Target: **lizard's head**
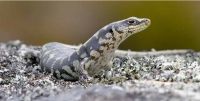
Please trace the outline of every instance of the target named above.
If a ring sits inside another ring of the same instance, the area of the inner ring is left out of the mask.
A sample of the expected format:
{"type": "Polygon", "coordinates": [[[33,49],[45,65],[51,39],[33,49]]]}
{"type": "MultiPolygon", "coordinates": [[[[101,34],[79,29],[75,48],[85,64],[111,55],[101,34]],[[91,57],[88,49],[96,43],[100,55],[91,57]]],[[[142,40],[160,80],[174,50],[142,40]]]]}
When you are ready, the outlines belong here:
{"type": "Polygon", "coordinates": [[[121,42],[122,41],[128,37],[133,34],[141,31],[145,29],[149,26],[151,22],[150,19],[145,18],[129,17],[129,18],[115,22],[113,24],[112,29],[116,36],[121,38],[121,42]]]}
{"type": "Polygon", "coordinates": [[[147,28],[150,24],[151,23],[149,19],[145,18],[129,17],[129,18],[122,20],[111,23],[105,26],[95,33],[94,36],[89,39],[84,45],[86,48],[90,48],[88,49],[89,53],[91,50],[100,50],[106,52],[109,50],[117,49],[121,42],[122,42],[127,38],[135,33],[139,32],[147,28]]]}

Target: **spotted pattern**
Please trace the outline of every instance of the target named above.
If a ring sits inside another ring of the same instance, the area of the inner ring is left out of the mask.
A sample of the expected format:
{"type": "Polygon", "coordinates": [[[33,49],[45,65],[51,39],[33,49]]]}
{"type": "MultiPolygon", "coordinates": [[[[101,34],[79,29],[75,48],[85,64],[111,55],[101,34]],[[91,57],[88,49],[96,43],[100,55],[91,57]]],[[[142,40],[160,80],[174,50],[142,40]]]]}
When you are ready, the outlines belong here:
{"type": "Polygon", "coordinates": [[[121,42],[122,42],[130,36],[147,28],[150,24],[150,20],[145,18],[129,17],[131,18],[129,18],[111,23],[105,26],[99,30],[88,40],[83,44],[77,50],[72,47],[69,47],[71,46],[60,43],[54,42],[43,45],[41,53],[40,62],[41,65],[44,71],[51,72],[58,78],[62,78],[66,80],[72,80],[87,79],[97,74],[103,70],[109,69],[111,66],[111,61],[114,55],[115,50],[117,49],[121,42]]]}

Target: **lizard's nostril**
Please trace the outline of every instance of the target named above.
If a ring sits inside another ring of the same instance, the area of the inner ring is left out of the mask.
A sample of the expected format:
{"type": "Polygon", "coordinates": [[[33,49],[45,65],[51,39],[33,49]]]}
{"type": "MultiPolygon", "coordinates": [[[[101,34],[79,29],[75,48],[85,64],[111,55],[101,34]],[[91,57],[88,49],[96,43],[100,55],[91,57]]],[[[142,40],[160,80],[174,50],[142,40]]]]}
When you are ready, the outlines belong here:
{"type": "Polygon", "coordinates": [[[150,25],[151,23],[150,19],[145,19],[144,21],[146,25],[150,25]]]}
{"type": "Polygon", "coordinates": [[[142,21],[143,23],[144,21],[145,25],[150,25],[151,24],[151,20],[146,18],[142,21]]]}

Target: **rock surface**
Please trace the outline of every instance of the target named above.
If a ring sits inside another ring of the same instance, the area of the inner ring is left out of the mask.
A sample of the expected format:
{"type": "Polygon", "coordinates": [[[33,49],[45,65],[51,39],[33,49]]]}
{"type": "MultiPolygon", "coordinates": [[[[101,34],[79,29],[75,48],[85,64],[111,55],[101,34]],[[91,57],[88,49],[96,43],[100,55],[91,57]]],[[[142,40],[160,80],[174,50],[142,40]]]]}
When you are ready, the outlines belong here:
{"type": "Polygon", "coordinates": [[[190,101],[199,101],[200,99],[200,53],[192,51],[188,51],[184,53],[153,55],[134,56],[127,54],[128,55],[116,56],[113,60],[113,66],[111,70],[104,72],[104,74],[97,76],[92,82],[88,83],[72,82],[61,80],[56,79],[50,74],[42,72],[41,68],[38,63],[39,62],[38,55],[39,57],[40,46],[35,46],[27,45],[19,41],[12,41],[5,43],[0,43],[0,100],[7,101],[18,101],[22,100],[29,101],[33,100],[34,101],[92,101],[134,101],[132,100],[143,101],[147,100],[150,101],[190,101]]]}

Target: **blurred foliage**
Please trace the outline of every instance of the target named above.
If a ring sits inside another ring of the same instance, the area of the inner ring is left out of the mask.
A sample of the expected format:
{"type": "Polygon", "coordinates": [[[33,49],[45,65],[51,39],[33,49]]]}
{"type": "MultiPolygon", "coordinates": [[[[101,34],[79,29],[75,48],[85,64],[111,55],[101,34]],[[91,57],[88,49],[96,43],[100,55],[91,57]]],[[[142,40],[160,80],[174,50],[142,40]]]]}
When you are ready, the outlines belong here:
{"type": "Polygon", "coordinates": [[[177,49],[188,48],[196,50],[200,50],[200,27],[200,11],[199,13],[200,6],[200,2],[196,1],[190,2],[168,1],[170,2],[158,1],[139,1],[125,2],[121,1],[115,2],[63,2],[50,2],[46,1],[44,2],[0,2],[0,41],[3,42],[18,39],[30,44],[37,45],[41,45],[48,42],[52,41],[56,41],[71,44],[79,44],[85,42],[89,38],[99,29],[105,25],[111,22],[133,16],[150,18],[152,21],[152,25],[146,30],[135,35],[130,37],[130,38],[121,44],[120,49],[143,50],[149,50],[153,48],[158,50],[163,49],[177,49]]]}

